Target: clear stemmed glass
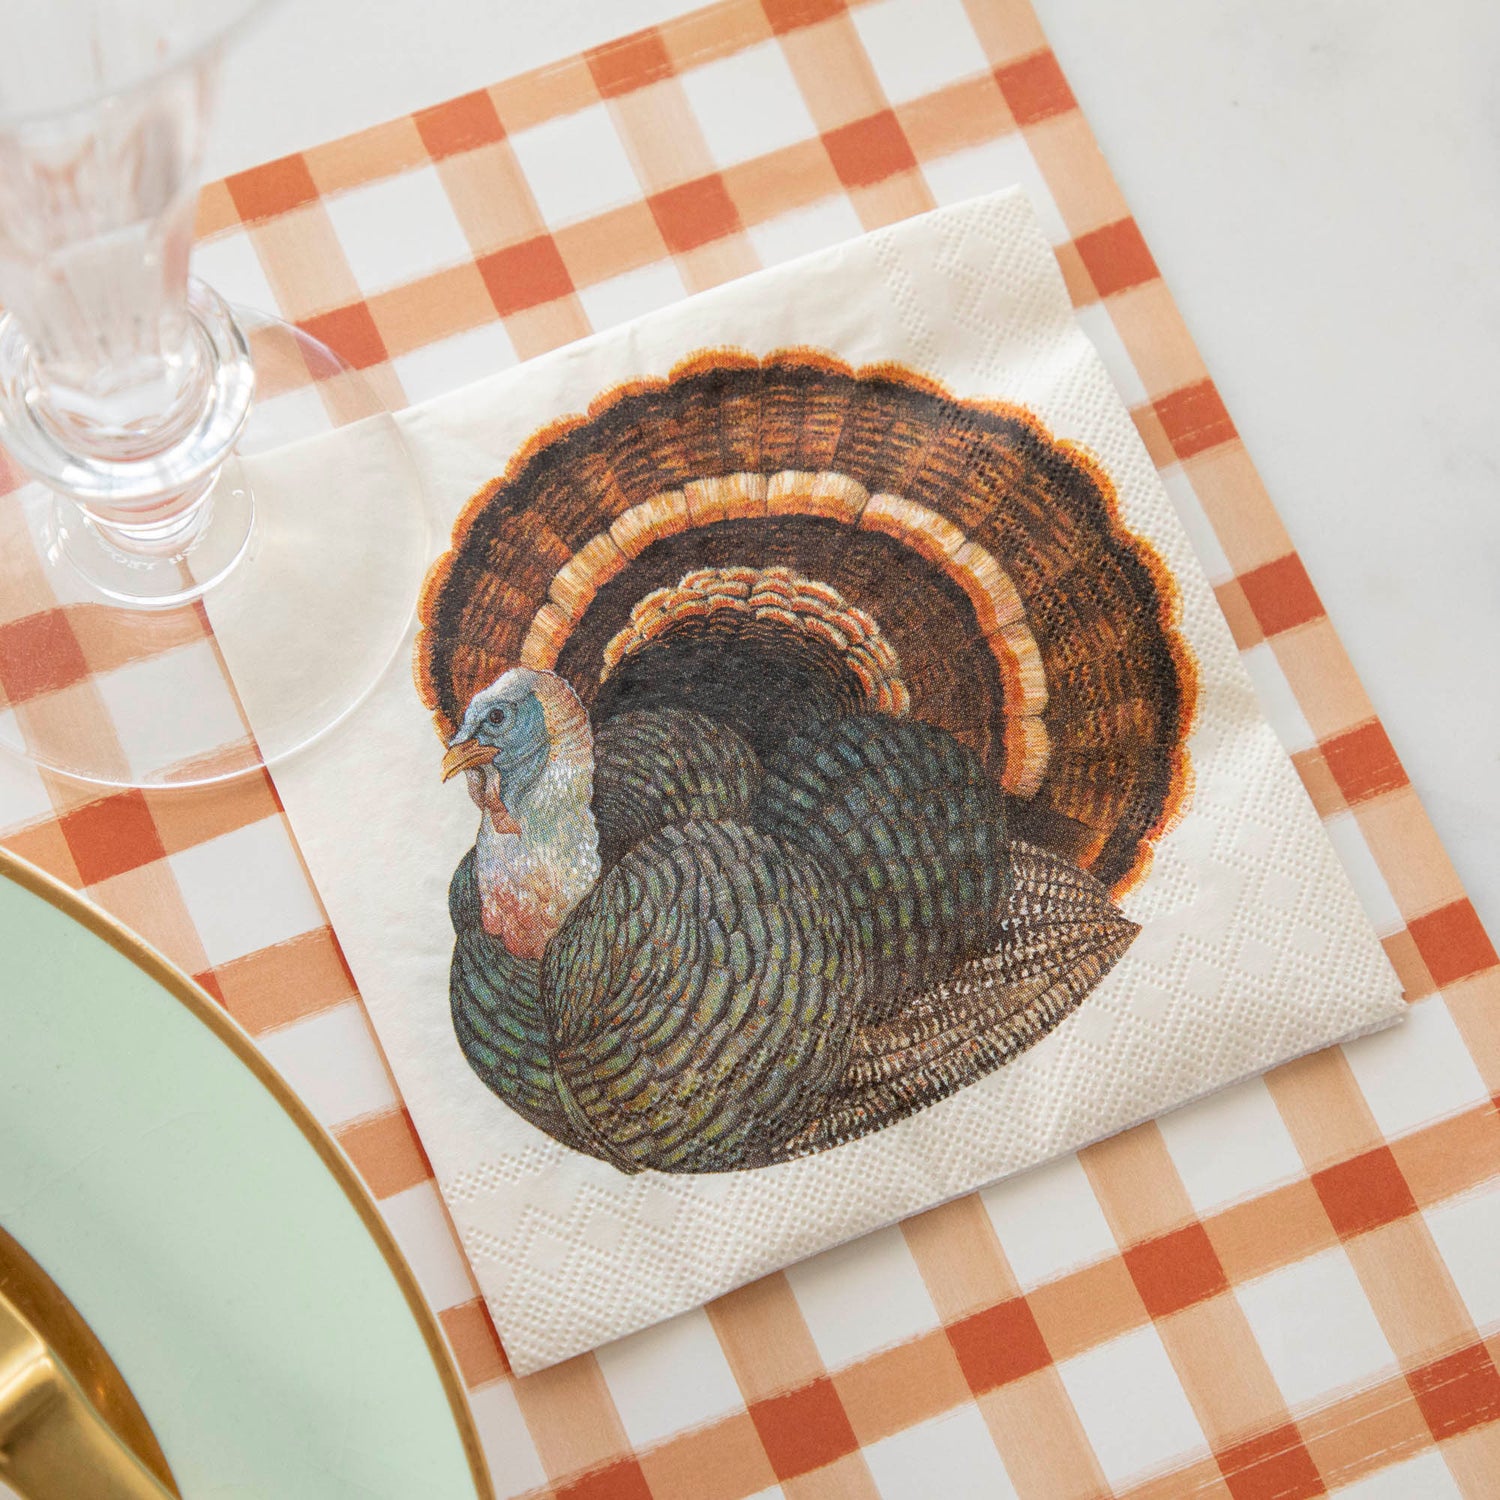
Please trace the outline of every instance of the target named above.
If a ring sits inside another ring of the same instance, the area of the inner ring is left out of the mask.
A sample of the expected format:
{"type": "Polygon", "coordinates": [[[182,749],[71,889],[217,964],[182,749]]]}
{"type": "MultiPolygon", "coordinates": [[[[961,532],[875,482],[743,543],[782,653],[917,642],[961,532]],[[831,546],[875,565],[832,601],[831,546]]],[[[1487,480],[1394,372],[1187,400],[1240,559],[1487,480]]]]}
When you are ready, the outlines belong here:
{"type": "Polygon", "coordinates": [[[203,139],[220,54],[259,0],[0,0],[0,376],[0,440],[33,483],[0,502],[0,632],[10,627],[12,661],[0,644],[0,744],[49,770],[99,784],[157,786],[203,784],[281,759],[341,719],[372,685],[402,642],[419,587],[426,540],[418,482],[394,426],[369,382],[313,337],[269,315],[235,308],[188,273],[203,139]],[[362,513],[325,511],[314,497],[286,493],[256,456],[353,420],[386,425],[362,513]],[[253,677],[253,735],[245,714],[245,681],[229,687],[222,659],[253,677]]]}

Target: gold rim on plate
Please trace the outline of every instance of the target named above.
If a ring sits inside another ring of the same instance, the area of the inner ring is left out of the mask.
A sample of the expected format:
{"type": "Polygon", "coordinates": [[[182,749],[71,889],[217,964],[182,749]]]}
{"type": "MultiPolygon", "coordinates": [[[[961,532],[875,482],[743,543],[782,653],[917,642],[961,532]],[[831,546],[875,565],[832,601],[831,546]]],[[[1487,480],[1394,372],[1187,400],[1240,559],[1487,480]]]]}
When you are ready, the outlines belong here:
{"type": "Polygon", "coordinates": [[[495,1493],[461,1379],[439,1325],[371,1195],[342,1150],[221,1005],[165,957],[122,924],[51,875],[0,846],[0,873],[89,929],[173,995],[250,1070],[297,1127],[343,1191],[389,1268],[418,1326],[447,1397],[479,1500],[495,1500],[495,1493]]]}

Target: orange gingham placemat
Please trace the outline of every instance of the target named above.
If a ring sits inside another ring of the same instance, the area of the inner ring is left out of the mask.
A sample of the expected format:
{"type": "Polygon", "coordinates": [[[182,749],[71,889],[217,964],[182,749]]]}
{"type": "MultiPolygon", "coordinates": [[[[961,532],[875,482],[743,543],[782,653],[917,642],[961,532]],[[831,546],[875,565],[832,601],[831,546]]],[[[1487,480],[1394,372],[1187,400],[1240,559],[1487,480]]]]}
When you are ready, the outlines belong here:
{"type": "MultiPolygon", "coordinates": [[[[727,0],[655,30],[209,186],[200,201],[201,271],[234,299],[279,307],[365,369],[391,403],[420,399],[701,288],[931,206],[1020,180],[1048,224],[1080,317],[1110,366],[1195,540],[1256,682],[1404,980],[1414,1013],[1398,1031],[1299,1061],[1211,1100],[761,1281],[652,1331],[519,1382],[511,1376],[267,777],[196,793],[95,793],[0,762],[0,835],[10,848],[81,888],[195,974],[248,1029],[343,1144],[377,1197],[454,1344],[501,1495],[607,1500],[866,1497],[1235,1497],[1496,1495],[1500,1478],[1500,967],[1258,479],[1026,0],[727,0]]],[[[28,538],[9,504],[0,513],[0,711],[109,733],[113,675],[139,665],[101,658],[83,606],[46,595],[28,538]]]]}

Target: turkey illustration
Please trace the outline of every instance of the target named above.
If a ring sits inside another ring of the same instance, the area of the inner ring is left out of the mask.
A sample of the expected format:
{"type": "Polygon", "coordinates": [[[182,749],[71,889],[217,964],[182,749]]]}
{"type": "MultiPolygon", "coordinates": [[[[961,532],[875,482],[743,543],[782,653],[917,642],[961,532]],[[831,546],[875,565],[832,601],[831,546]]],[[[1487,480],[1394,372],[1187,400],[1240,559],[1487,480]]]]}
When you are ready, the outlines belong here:
{"type": "Polygon", "coordinates": [[[508,1107],[556,1140],[624,1171],[713,1172],[761,1167],[836,1146],[897,1122],[989,1074],[1045,1036],[1083,1002],[1128,948],[1138,930],[1114,901],[1139,878],[1186,797],[1195,678],[1166,569],[1117,519],[1111,484],[1098,466],[1017,408],[955,399],[929,379],[894,365],[857,371],[816,350],[754,357],[721,349],[599,398],[587,414],[545,428],[464,511],[422,595],[418,687],[444,741],[443,776],[462,775],[480,814],[478,836],[450,882],[452,1025],[467,1064],[508,1107]]]}

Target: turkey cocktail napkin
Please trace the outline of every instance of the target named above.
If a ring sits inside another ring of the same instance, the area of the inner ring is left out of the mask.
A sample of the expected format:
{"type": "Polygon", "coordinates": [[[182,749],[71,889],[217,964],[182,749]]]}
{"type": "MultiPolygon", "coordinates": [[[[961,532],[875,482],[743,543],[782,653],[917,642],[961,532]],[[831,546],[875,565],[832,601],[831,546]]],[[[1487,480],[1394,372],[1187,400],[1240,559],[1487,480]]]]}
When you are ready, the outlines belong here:
{"type": "MultiPolygon", "coordinates": [[[[275,779],[515,1368],[530,1371],[680,1311],[760,1274],[1401,1013],[1400,990],[1291,766],[1262,716],[1220,613],[1135,428],[1072,314],[1056,265],[1024,198],[1015,192],[938,212],[714,292],[409,412],[400,421],[429,491],[434,553],[410,652],[351,719],[275,779]]],[[[270,477],[318,504],[355,503],[379,477],[381,433],[356,430],[281,456],[270,477]]],[[[224,641],[253,721],[255,674],[224,641]]]]}

